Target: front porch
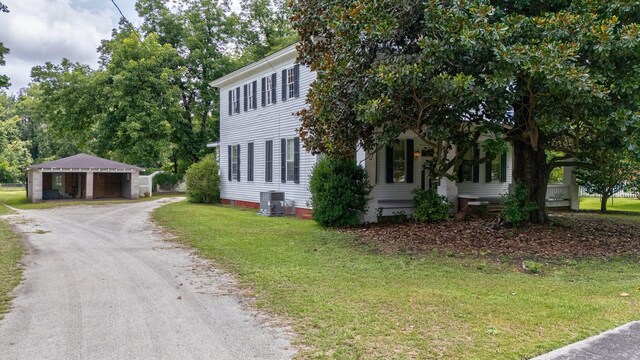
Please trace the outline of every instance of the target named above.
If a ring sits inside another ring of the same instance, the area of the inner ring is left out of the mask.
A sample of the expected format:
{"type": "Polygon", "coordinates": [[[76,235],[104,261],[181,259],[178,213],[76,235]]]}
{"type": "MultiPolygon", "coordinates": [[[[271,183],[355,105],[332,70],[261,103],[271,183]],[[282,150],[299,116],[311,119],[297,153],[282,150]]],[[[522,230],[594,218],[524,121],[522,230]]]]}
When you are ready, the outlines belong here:
{"type": "MultiPolygon", "coordinates": [[[[492,161],[459,169],[456,174],[461,181],[455,181],[445,178],[438,180],[432,179],[428,171],[423,169],[424,162],[430,160],[427,145],[405,133],[392,148],[383,149],[373,154],[367,154],[361,149],[357,155],[357,160],[367,171],[370,183],[374,186],[370,195],[368,210],[363,219],[364,222],[377,222],[379,216],[391,216],[399,214],[413,215],[414,206],[412,193],[414,189],[434,189],[441,195],[446,197],[453,206],[452,213],[458,212],[458,197],[465,197],[471,199],[473,203],[493,205],[501,203],[501,196],[507,192],[512,181],[511,175],[513,158],[511,149],[506,153],[492,161]]],[[[549,184],[547,188],[546,203],[547,208],[567,208],[575,211],[579,209],[578,190],[572,168],[564,168],[561,182],[549,184]]],[[[484,156],[478,148],[476,156],[484,156]]],[[[449,156],[455,156],[453,149],[449,156]]]]}

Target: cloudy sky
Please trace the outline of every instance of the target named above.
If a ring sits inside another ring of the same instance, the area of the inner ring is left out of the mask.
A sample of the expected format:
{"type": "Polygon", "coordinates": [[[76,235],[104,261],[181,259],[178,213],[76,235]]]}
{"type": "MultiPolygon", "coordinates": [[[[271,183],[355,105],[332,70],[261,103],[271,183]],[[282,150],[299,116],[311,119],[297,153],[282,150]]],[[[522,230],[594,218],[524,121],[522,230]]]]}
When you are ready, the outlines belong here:
{"type": "MultiPolygon", "coordinates": [[[[9,76],[12,84],[9,92],[15,92],[29,83],[30,70],[33,66],[42,64],[47,61],[58,63],[64,58],[96,66],[98,55],[96,50],[102,39],[110,38],[112,28],[116,27],[120,17],[111,0],[1,0],[9,7],[10,13],[0,13],[0,41],[11,50],[6,59],[6,66],[0,68],[0,72],[9,76]]],[[[127,18],[137,26],[140,22],[134,7],[136,0],[115,0],[127,18]]]]}

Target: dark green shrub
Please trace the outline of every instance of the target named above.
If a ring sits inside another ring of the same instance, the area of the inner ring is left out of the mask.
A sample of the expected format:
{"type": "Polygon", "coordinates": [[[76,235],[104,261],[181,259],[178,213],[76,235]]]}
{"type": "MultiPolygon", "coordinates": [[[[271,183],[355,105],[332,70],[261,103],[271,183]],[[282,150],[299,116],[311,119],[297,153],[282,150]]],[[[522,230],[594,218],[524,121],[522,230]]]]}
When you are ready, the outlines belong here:
{"type": "Polygon", "coordinates": [[[158,184],[162,189],[172,189],[181,182],[184,178],[184,174],[173,174],[164,172],[166,173],[159,173],[153,177],[153,190],[157,189],[158,184]]]}
{"type": "Polygon", "coordinates": [[[528,201],[528,193],[526,187],[517,183],[512,183],[506,193],[502,195],[502,206],[501,215],[505,221],[514,226],[518,227],[529,218],[529,213],[537,208],[534,202],[528,201]]]}
{"type": "Polygon", "coordinates": [[[414,204],[415,208],[413,217],[416,221],[425,222],[439,222],[447,220],[452,206],[448,201],[447,197],[439,195],[435,190],[431,189],[426,190],[416,189],[413,192],[414,204]]]}
{"type": "Polygon", "coordinates": [[[309,187],[311,194],[311,201],[313,208],[313,219],[323,226],[337,227],[354,226],[360,222],[360,217],[367,209],[368,196],[371,190],[366,171],[353,160],[324,158],[315,165],[310,180],[309,187]]]}
{"type": "Polygon", "coordinates": [[[208,155],[200,161],[190,166],[186,173],[187,196],[190,202],[199,203],[211,203],[218,202],[220,198],[220,179],[218,173],[218,165],[213,155],[208,155]]]}

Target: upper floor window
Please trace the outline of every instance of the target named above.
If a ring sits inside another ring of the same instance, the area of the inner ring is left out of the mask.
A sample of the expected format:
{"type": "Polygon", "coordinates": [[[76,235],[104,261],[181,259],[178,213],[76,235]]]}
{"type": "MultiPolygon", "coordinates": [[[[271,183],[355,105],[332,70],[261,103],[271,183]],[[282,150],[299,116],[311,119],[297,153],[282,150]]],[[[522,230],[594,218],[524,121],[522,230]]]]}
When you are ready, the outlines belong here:
{"type": "Polygon", "coordinates": [[[244,85],[244,111],[246,111],[257,108],[257,88],[256,90],[257,81],[254,81],[244,85]]]}
{"type": "Polygon", "coordinates": [[[271,76],[267,76],[262,78],[262,88],[261,92],[262,98],[262,107],[267,105],[276,103],[276,81],[277,81],[275,72],[271,76]]]}
{"type": "Polygon", "coordinates": [[[295,83],[294,70],[295,69],[291,68],[287,70],[287,87],[289,99],[295,96],[295,83]]]}
{"type": "Polygon", "coordinates": [[[229,109],[229,115],[231,115],[235,113],[240,113],[240,86],[235,89],[229,90],[228,95],[228,102],[229,106],[228,111],[229,109]]]}
{"type": "Polygon", "coordinates": [[[272,99],[271,96],[268,96],[272,93],[273,89],[273,86],[271,77],[267,77],[266,80],[266,93],[268,94],[266,100],[267,105],[272,103],[272,99]]]}
{"type": "Polygon", "coordinates": [[[285,101],[289,98],[294,98],[299,97],[299,65],[296,65],[290,68],[282,70],[282,100],[285,101]]]}

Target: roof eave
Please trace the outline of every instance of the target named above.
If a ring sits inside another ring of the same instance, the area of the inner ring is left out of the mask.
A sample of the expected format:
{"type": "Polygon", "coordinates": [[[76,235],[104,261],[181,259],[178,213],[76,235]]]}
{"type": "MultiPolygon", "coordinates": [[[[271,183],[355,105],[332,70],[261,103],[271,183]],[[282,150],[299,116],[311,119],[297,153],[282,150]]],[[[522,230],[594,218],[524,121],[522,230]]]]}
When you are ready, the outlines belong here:
{"type": "Polygon", "coordinates": [[[264,58],[241,68],[222,77],[211,82],[210,85],[215,87],[220,88],[249,71],[263,67],[271,67],[270,62],[276,62],[291,55],[296,53],[296,43],[271,55],[264,58]]]}

